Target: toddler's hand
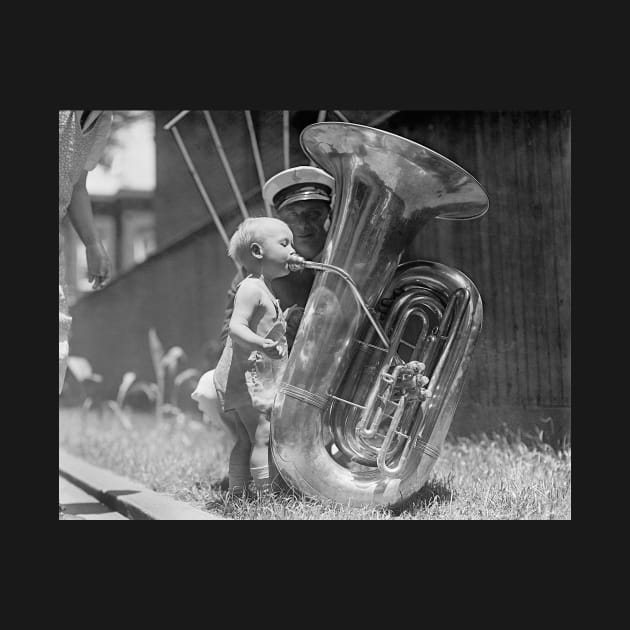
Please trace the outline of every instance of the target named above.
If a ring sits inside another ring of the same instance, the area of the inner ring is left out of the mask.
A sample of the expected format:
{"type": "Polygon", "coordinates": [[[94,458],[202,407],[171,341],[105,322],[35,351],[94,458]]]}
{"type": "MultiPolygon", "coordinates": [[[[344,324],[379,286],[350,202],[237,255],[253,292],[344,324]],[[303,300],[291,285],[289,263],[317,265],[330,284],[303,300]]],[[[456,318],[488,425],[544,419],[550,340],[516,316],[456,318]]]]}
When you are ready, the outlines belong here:
{"type": "Polygon", "coordinates": [[[278,346],[279,340],[274,341],[270,339],[264,339],[262,346],[262,352],[268,356],[273,359],[281,359],[284,355],[284,346],[278,346]]]}

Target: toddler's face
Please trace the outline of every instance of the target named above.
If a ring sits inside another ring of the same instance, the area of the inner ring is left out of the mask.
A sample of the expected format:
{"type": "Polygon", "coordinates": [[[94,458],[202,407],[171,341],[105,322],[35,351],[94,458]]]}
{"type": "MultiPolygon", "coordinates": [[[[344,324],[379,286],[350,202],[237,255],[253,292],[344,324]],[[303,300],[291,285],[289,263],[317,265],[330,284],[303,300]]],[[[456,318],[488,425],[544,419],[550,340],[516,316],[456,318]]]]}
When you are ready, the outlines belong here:
{"type": "Polygon", "coordinates": [[[265,273],[271,277],[281,277],[289,274],[288,263],[289,257],[296,253],[293,244],[293,235],[289,227],[269,228],[266,232],[262,245],[263,251],[263,264],[265,269],[265,273]]]}

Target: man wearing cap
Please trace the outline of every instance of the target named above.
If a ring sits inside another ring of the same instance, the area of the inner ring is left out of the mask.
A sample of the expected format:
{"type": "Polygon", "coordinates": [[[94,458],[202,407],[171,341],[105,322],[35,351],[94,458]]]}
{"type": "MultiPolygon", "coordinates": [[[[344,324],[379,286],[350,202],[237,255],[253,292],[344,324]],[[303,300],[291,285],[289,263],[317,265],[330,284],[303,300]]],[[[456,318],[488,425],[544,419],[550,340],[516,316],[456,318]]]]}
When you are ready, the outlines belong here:
{"type": "MultiPolygon", "coordinates": [[[[266,182],[262,192],[264,200],[273,208],[275,216],[288,224],[293,233],[296,253],[308,260],[319,260],[331,221],[330,213],[334,187],[334,178],[321,169],[310,166],[300,166],[279,172],[266,182]]],[[[271,281],[274,293],[280,303],[282,310],[296,307],[287,319],[287,339],[290,352],[315,276],[313,270],[305,269],[271,281]]],[[[214,387],[212,370],[202,376],[192,397],[197,401],[200,409],[209,416],[218,414],[231,433],[235,436],[235,422],[230,411],[226,413],[220,409],[214,387]]],[[[219,355],[227,339],[237,285],[245,278],[243,272],[238,272],[235,277],[228,292],[228,302],[220,338],[219,355]]]]}
{"type": "MultiPolygon", "coordinates": [[[[288,224],[293,233],[295,251],[307,260],[318,260],[325,242],[330,221],[330,206],[334,189],[334,179],[326,172],[318,168],[310,166],[300,166],[280,172],[267,181],[263,188],[263,198],[273,209],[276,216],[288,224]]],[[[297,305],[299,316],[306,304],[315,276],[313,270],[305,270],[272,280],[273,290],[283,310],[297,305]]],[[[245,278],[242,272],[236,275],[228,292],[228,304],[220,337],[221,350],[227,338],[236,287],[245,278]]],[[[291,316],[288,322],[287,336],[290,350],[299,322],[299,317],[291,316]]]]}

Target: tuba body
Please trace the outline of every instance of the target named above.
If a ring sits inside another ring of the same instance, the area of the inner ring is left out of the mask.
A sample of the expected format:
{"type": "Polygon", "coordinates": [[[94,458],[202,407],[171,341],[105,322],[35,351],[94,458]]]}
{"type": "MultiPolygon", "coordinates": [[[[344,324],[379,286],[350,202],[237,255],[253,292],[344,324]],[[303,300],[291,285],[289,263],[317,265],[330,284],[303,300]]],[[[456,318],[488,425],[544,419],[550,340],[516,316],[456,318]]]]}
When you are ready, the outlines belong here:
{"type": "Polygon", "coordinates": [[[482,216],[488,209],[488,197],[477,180],[453,162],[426,147],[387,132],[351,123],[316,123],[303,130],[300,141],[306,155],[335,178],[332,222],[320,262],[301,261],[297,266],[318,270],[274,405],[271,420],[271,440],[274,462],[285,481],[308,496],[328,499],[351,506],[400,504],[423,486],[438,457],[451,422],[482,321],[482,301],[474,284],[462,272],[433,261],[414,261],[399,265],[402,254],[425,223],[434,219],[465,220],[482,216]]]}

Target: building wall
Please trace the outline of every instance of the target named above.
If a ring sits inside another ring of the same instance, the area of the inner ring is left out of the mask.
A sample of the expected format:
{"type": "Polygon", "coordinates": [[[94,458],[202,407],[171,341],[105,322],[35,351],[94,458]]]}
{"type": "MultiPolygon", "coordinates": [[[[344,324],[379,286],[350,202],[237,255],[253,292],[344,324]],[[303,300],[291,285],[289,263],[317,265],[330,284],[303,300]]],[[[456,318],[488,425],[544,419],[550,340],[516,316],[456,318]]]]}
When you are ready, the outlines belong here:
{"type": "MultiPolygon", "coordinates": [[[[143,380],[155,381],[148,343],[148,333],[151,328],[155,329],[165,349],[180,345],[187,355],[184,367],[209,368],[213,349],[209,344],[218,337],[226,304],[226,294],[236,269],[227,255],[213,224],[206,222],[205,226],[188,236],[149,257],[146,261],[119,276],[104,290],[87,294],[77,301],[72,310],[71,354],[86,357],[96,372],[102,375],[109,395],[114,396],[125,372],[134,371],[143,380]]],[[[235,214],[226,221],[226,229],[233,231],[240,218],[235,214]]]]}
{"type": "MultiPolygon", "coordinates": [[[[209,212],[171,132],[162,130],[164,125],[179,112],[171,110],[155,111],[156,129],[156,185],[155,202],[157,247],[164,246],[206,222],[209,212]]],[[[231,211],[237,202],[218,151],[212,139],[208,124],[202,113],[194,111],[177,123],[177,129],[195,167],[202,184],[211,202],[218,214],[231,211]]],[[[252,213],[252,207],[264,210],[258,177],[245,117],[243,111],[212,111],[211,116],[241,195],[246,199],[248,210],[252,213]]],[[[270,177],[284,168],[282,140],[282,112],[251,112],[258,142],[265,178],[270,177]]],[[[293,122],[290,137],[290,166],[310,163],[299,148],[298,129],[316,119],[316,111],[310,115],[301,114],[293,122]]]]}
{"type": "Polygon", "coordinates": [[[459,268],[475,282],[482,296],[484,307],[483,329],[467,378],[466,390],[453,429],[465,430],[468,422],[478,429],[490,429],[503,422],[531,428],[535,426],[554,435],[568,433],[570,424],[570,235],[570,112],[424,112],[420,115],[408,113],[398,115],[389,121],[388,129],[440,152],[465,168],[482,183],[490,198],[489,212],[478,220],[460,222],[436,221],[424,228],[406,254],[407,259],[426,258],[459,268]]]}
{"type": "MultiPolygon", "coordinates": [[[[426,258],[459,268],[475,282],[484,300],[484,324],[452,430],[459,434],[497,429],[506,424],[514,429],[540,430],[553,439],[570,431],[570,112],[401,112],[388,119],[383,128],[426,145],[458,163],[476,177],[489,193],[490,211],[481,219],[463,222],[436,221],[424,227],[403,258],[426,258]]],[[[165,346],[180,345],[187,352],[190,366],[207,367],[206,345],[219,334],[227,290],[234,270],[171,134],[160,127],[177,112],[156,112],[157,186],[155,201],[158,244],[169,246],[124,275],[103,291],[83,297],[75,306],[71,353],[88,357],[96,369],[117,386],[124,371],[133,370],[147,378],[152,375],[146,331],[153,325],[165,346]]],[[[221,163],[213,152],[205,121],[195,112],[178,125],[220,213],[226,217],[229,234],[241,219],[221,163]]],[[[255,212],[263,212],[258,182],[242,112],[212,112],[242,191],[255,212]]],[[[281,113],[264,111],[256,116],[266,178],[283,168],[281,113]]],[[[297,144],[299,127],[314,121],[318,112],[308,112],[293,120],[291,166],[308,163],[297,144]]]]}

